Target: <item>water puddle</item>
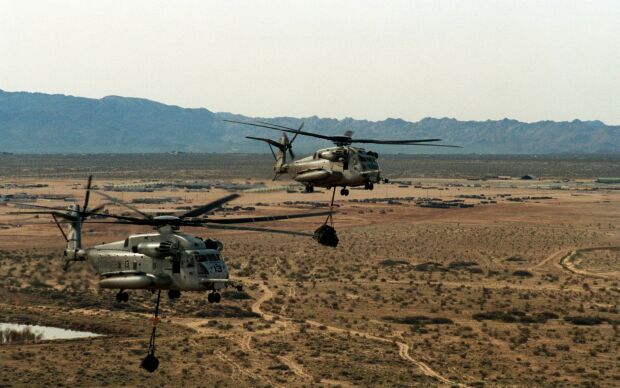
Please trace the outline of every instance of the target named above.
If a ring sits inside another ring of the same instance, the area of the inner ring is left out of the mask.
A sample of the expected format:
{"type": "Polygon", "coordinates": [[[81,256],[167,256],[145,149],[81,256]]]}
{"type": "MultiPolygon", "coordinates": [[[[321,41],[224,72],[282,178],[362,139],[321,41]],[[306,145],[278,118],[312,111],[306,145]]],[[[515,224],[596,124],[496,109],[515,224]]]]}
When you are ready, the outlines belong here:
{"type": "Polygon", "coordinates": [[[91,332],[70,330],[56,327],[33,325],[6,323],[0,323],[0,343],[17,342],[16,339],[23,339],[29,342],[33,340],[48,340],[71,339],[95,337],[103,336],[99,334],[91,332]]]}

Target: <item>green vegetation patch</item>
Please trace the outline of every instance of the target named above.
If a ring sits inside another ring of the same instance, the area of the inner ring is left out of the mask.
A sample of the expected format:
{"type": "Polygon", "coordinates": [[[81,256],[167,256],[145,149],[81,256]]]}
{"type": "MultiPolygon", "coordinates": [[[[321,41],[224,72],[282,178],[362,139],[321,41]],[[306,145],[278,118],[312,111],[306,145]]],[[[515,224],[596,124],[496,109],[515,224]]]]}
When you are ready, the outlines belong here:
{"type": "Polygon", "coordinates": [[[420,315],[418,316],[394,317],[389,316],[383,317],[384,320],[396,323],[411,325],[441,324],[452,324],[453,322],[451,319],[443,317],[429,317],[420,315]]]}
{"type": "Polygon", "coordinates": [[[408,266],[411,264],[410,263],[404,260],[388,259],[387,259],[380,262],[379,263],[380,265],[385,266],[393,266],[404,265],[408,266]]]}
{"type": "Polygon", "coordinates": [[[564,321],[577,325],[586,326],[599,325],[606,322],[612,324],[613,324],[618,322],[605,317],[593,316],[565,316],[564,321]]]}
{"type": "Polygon", "coordinates": [[[222,318],[256,318],[261,316],[249,310],[246,310],[236,306],[219,305],[217,306],[210,306],[201,311],[195,313],[195,316],[203,318],[213,318],[217,317],[222,318]]]}
{"type": "Polygon", "coordinates": [[[485,320],[489,320],[507,323],[545,323],[550,319],[557,319],[560,317],[556,314],[551,312],[543,312],[538,314],[530,315],[522,311],[516,310],[512,310],[508,311],[496,311],[477,313],[473,315],[473,319],[480,321],[485,320]]]}

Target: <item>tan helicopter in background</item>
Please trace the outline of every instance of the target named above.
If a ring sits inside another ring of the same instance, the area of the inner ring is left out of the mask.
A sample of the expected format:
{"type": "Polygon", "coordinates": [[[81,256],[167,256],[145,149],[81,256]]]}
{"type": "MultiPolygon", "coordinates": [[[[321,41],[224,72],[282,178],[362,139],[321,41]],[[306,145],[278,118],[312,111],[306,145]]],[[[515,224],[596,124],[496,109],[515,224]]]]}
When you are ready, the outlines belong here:
{"type": "MultiPolygon", "coordinates": [[[[342,135],[332,136],[303,131],[303,122],[298,129],[260,121],[254,122],[243,122],[231,120],[223,120],[227,122],[282,131],[279,142],[271,139],[249,136],[245,138],[266,142],[269,146],[275,160],[274,169],[275,173],[274,180],[281,174],[288,174],[293,179],[303,184],[306,192],[313,192],[314,187],[323,187],[328,189],[342,187],[340,191],[341,195],[345,196],[349,195],[348,187],[364,186],[366,190],[373,190],[374,184],[382,181],[381,172],[377,160],[379,155],[375,152],[352,146],[353,143],[359,143],[389,145],[409,145],[462,148],[458,146],[435,144],[427,144],[433,142],[442,141],[440,139],[396,140],[356,139],[351,138],[353,133],[349,131],[342,135]],[[292,144],[298,135],[308,136],[332,141],[336,146],[319,150],[312,155],[296,160],[292,148],[292,144]],[[292,139],[288,139],[287,132],[295,134],[292,139]],[[293,161],[287,162],[287,152],[293,161]],[[275,153],[273,147],[277,149],[275,153]]],[[[387,178],[382,180],[387,183],[387,178]]]]}
{"type": "Polygon", "coordinates": [[[199,227],[215,229],[244,230],[259,232],[278,233],[316,238],[316,234],[237,225],[250,223],[330,215],[332,212],[321,212],[285,215],[238,218],[214,219],[197,218],[220,207],[224,204],[238,198],[239,194],[232,194],[175,216],[151,216],[107,194],[91,189],[92,175],[88,180],[83,207],[74,204],[67,208],[41,206],[29,204],[17,204],[37,209],[30,211],[22,211],[17,214],[48,214],[52,216],[67,243],[64,255],[66,269],[71,262],[86,261],[100,277],[99,285],[103,288],[120,289],[115,298],[119,302],[127,302],[129,297],[127,290],[145,289],[157,293],[154,324],[147,356],[140,365],[151,373],[158,368],[159,362],[155,355],[155,335],[161,292],[166,289],[171,299],[179,298],[182,291],[197,291],[208,292],[209,303],[220,303],[221,297],[218,291],[229,286],[235,286],[240,290],[242,286],[230,279],[228,270],[222,254],[223,245],[220,241],[210,238],[206,239],[179,231],[181,227],[199,227]],[[118,223],[150,226],[155,230],[150,233],[134,234],[120,241],[88,247],[82,247],[81,229],[84,223],[118,223]],[[113,202],[137,213],[137,217],[99,213],[103,206],[88,210],[91,190],[113,202]],[[94,216],[105,219],[87,220],[94,216]],[[68,224],[68,231],[64,231],[63,224],[68,224]]]}

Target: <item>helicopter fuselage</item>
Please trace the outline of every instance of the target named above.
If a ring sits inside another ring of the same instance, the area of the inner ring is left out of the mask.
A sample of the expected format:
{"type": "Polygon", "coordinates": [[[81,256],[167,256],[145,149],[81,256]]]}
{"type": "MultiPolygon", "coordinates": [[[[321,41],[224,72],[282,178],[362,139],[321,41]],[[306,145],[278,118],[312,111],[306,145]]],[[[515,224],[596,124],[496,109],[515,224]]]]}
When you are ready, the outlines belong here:
{"type": "Polygon", "coordinates": [[[218,290],[230,284],[228,269],[221,255],[221,243],[215,246],[197,237],[180,233],[161,234],[157,233],[131,235],[126,240],[84,248],[76,252],[77,259],[86,260],[100,277],[101,288],[194,291],[218,290]]]}
{"type": "Polygon", "coordinates": [[[332,188],[330,187],[346,187],[365,186],[369,188],[375,183],[381,182],[381,172],[377,162],[378,154],[364,149],[345,145],[317,150],[313,155],[282,165],[277,173],[286,173],[293,179],[307,186],[332,188]]]}

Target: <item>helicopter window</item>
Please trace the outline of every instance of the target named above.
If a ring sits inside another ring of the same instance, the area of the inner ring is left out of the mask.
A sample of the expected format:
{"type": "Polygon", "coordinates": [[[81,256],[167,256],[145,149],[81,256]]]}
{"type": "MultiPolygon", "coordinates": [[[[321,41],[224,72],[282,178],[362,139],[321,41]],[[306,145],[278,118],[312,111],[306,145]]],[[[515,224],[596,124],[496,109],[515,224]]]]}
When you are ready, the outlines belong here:
{"type": "Polygon", "coordinates": [[[377,164],[375,159],[370,157],[367,157],[360,155],[360,159],[364,168],[372,169],[376,169],[378,168],[378,164],[377,164]]]}
{"type": "Polygon", "coordinates": [[[198,262],[211,261],[218,261],[220,260],[220,256],[217,254],[213,254],[209,253],[205,255],[199,255],[195,256],[195,257],[198,262]]]}

